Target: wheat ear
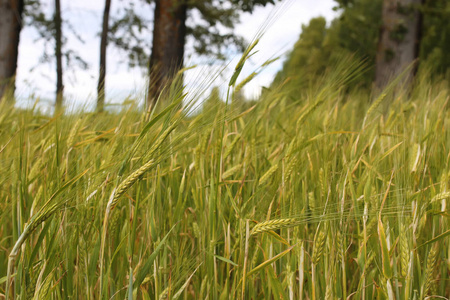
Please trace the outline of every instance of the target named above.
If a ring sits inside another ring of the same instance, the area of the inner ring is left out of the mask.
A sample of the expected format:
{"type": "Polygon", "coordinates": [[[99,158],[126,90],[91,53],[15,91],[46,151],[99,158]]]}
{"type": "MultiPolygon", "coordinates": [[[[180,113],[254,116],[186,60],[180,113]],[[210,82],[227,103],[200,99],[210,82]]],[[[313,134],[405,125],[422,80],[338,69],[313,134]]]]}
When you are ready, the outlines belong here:
{"type": "Polygon", "coordinates": [[[264,232],[271,231],[296,225],[297,223],[295,218],[289,218],[285,219],[280,219],[272,220],[261,222],[254,226],[250,234],[253,235],[264,232]]]}

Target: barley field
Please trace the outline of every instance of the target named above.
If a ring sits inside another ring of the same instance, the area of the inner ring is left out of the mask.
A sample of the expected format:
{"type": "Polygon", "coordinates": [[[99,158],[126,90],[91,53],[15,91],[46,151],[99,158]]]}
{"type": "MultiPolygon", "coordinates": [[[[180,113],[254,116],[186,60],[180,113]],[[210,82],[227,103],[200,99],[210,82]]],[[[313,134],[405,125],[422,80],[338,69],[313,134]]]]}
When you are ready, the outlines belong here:
{"type": "Polygon", "coordinates": [[[450,295],[449,211],[447,205],[450,194],[450,120],[448,83],[430,83],[424,78],[418,80],[412,92],[405,92],[394,83],[379,95],[340,88],[360,72],[357,67],[347,72],[340,68],[295,98],[288,96],[288,82],[266,90],[259,101],[242,107],[232,101],[236,76],[232,80],[227,104],[219,102],[192,113],[198,103],[181,88],[174,88],[150,115],[131,103],[124,104],[120,111],[100,114],[79,111],[51,116],[42,114],[34,108],[20,109],[1,101],[0,116],[0,299],[433,299],[447,299],[450,295]]]}

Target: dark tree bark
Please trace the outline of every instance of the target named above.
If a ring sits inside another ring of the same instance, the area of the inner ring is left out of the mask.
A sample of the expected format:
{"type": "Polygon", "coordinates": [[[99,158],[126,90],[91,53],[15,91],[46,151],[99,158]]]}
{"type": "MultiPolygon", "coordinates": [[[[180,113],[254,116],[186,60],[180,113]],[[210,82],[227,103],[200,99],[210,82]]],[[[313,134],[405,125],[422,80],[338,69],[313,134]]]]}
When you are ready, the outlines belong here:
{"type": "MultiPolygon", "coordinates": [[[[384,0],[383,5],[382,14],[383,24],[381,29],[376,58],[375,83],[375,87],[380,90],[384,88],[390,81],[397,76],[409,66],[418,58],[418,54],[422,22],[421,21],[421,14],[418,8],[422,4],[423,0],[384,0]]],[[[413,66],[405,75],[401,82],[407,85],[411,82],[415,73],[416,66],[413,66]]]]}
{"type": "Polygon", "coordinates": [[[101,113],[104,109],[105,95],[105,87],[106,65],[106,53],[108,40],[109,24],[109,18],[110,12],[111,0],[105,0],[105,5],[103,17],[102,29],[100,49],[100,56],[99,77],[97,91],[98,92],[97,103],[97,111],[101,113]]]}
{"type": "Polygon", "coordinates": [[[57,73],[56,94],[56,100],[55,113],[61,110],[63,102],[63,91],[64,87],[63,82],[62,54],[62,26],[61,11],[60,0],[55,0],[55,11],[54,15],[55,35],[55,46],[56,68],[57,73]]]}
{"type": "Polygon", "coordinates": [[[15,85],[15,75],[17,67],[18,51],[19,41],[22,24],[23,0],[0,0],[0,102],[5,94],[14,95],[15,85]]]}
{"type": "Polygon", "coordinates": [[[154,15],[154,24],[152,50],[149,66],[149,70],[150,78],[147,99],[147,105],[150,110],[155,103],[164,86],[169,85],[173,76],[183,67],[184,48],[186,33],[187,4],[186,0],[156,0],[156,5],[154,15]]]}

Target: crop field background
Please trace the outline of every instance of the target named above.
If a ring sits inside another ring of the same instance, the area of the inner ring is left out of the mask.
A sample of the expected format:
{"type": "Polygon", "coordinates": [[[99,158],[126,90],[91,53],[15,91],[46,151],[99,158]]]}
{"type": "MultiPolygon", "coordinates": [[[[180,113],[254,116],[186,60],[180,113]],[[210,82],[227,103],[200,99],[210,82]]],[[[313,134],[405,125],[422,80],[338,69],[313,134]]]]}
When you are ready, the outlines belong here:
{"type": "Polygon", "coordinates": [[[423,76],[411,92],[405,92],[394,83],[379,95],[342,89],[343,83],[358,75],[359,69],[350,67],[329,74],[297,99],[288,98],[286,82],[266,90],[259,101],[242,107],[233,102],[230,94],[228,105],[219,101],[200,112],[191,113],[195,105],[183,89],[175,86],[150,116],[129,102],[117,113],[74,112],[49,117],[33,109],[14,108],[2,101],[0,112],[0,298],[31,299],[410,299],[431,299],[435,295],[450,298],[450,264],[448,199],[450,195],[450,125],[448,84],[430,83],[423,76]]]}

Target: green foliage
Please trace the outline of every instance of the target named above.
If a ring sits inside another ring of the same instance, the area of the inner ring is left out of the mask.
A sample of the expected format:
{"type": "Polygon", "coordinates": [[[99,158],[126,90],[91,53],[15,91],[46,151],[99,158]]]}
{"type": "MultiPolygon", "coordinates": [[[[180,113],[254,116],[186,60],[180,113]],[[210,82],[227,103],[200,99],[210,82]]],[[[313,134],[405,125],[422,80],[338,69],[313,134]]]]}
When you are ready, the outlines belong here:
{"type": "Polygon", "coordinates": [[[253,12],[254,8],[258,6],[264,6],[268,4],[276,4],[274,3],[278,0],[230,0],[230,1],[234,6],[239,7],[242,11],[247,12],[253,12]]]}
{"type": "MultiPolygon", "coordinates": [[[[298,95],[300,91],[303,91],[330,69],[335,67],[337,62],[343,57],[353,56],[355,61],[364,61],[367,67],[366,72],[350,84],[347,88],[361,87],[370,89],[375,76],[375,61],[379,31],[381,24],[381,16],[382,0],[336,0],[337,4],[335,10],[340,12],[340,16],[333,20],[327,28],[325,22],[321,17],[312,19],[308,25],[302,25],[302,32],[299,39],[295,45],[283,67],[277,76],[274,83],[279,84],[288,78],[291,79],[289,85],[292,89],[291,95],[298,95]]],[[[446,54],[450,46],[450,26],[448,20],[450,16],[450,2],[442,0],[437,1],[428,1],[418,9],[423,13],[422,39],[420,45],[419,60],[421,68],[433,77],[450,76],[450,58],[446,54]]],[[[393,34],[392,39],[402,40],[406,29],[400,24],[393,34]]],[[[393,57],[395,53],[389,53],[388,57],[393,57]]]]}
{"type": "Polygon", "coordinates": [[[423,22],[425,29],[422,34],[422,39],[420,47],[420,55],[424,62],[426,62],[425,66],[430,69],[430,74],[434,77],[441,75],[444,75],[448,80],[450,77],[450,57],[448,54],[448,49],[450,49],[450,22],[447,21],[450,19],[450,2],[443,0],[436,0],[434,1],[427,1],[422,11],[424,15],[423,22]]]}
{"type": "MultiPolygon", "coordinates": [[[[365,61],[367,65],[373,66],[375,62],[378,34],[381,16],[381,2],[369,0],[356,0],[352,1],[341,1],[336,8],[341,13],[339,17],[332,21],[331,25],[327,28],[325,19],[321,17],[312,19],[308,25],[302,25],[302,31],[298,40],[284,65],[283,69],[277,76],[275,82],[279,83],[289,77],[291,81],[291,85],[296,87],[293,94],[307,87],[331,69],[335,68],[339,61],[344,57],[353,56],[355,61],[365,61]]],[[[350,86],[370,87],[374,74],[373,68],[361,75],[358,81],[353,82],[350,86]]]]}
{"type": "MultiPolygon", "coordinates": [[[[369,66],[374,66],[377,46],[379,29],[381,25],[381,0],[353,0],[349,5],[342,8],[340,17],[333,21],[330,27],[329,32],[331,44],[337,46],[338,51],[343,51],[348,54],[353,54],[359,59],[366,61],[369,66]]],[[[374,74],[372,69],[361,81],[366,87],[371,84],[374,74]]]]}
{"type": "Polygon", "coordinates": [[[293,82],[292,85],[296,85],[297,89],[293,90],[293,93],[297,93],[299,89],[304,88],[306,84],[316,79],[318,75],[324,72],[327,66],[328,58],[332,51],[327,51],[327,50],[324,44],[326,36],[326,20],[322,17],[312,19],[308,25],[302,25],[302,32],[289,57],[284,64],[283,69],[276,77],[275,82],[279,82],[284,78],[290,77],[293,82]]]}

